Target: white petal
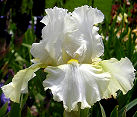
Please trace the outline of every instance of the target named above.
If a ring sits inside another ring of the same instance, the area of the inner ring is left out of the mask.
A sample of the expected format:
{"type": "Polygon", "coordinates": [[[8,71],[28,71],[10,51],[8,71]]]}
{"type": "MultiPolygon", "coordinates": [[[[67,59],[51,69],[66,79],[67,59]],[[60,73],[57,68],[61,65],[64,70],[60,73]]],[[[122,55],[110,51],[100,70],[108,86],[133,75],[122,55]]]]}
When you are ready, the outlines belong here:
{"type": "Polygon", "coordinates": [[[72,28],[68,28],[68,32],[72,32],[71,33],[67,33],[67,35],[64,41],[64,47],[66,51],[72,58],[79,59],[80,62],[83,63],[89,63],[93,58],[98,57],[102,55],[104,51],[104,46],[102,42],[102,38],[98,33],[98,28],[92,25],[102,22],[104,18],[104,15],[98,10],[91,7],[89,7],[85,5],[86,6],[79,7],[74,10],[71,15],[72,15],[72,17],[68,19],[70,23],[70,26],[68,26],[72,28]]]}
{"type": "Polygon", "coordinates": [[[112,94],[115,98],[116,96],[116,91],[120,90],[125,94],[132,88],[134,79],[135,79],[135,75],[134,71],[135,71],[132,64],[128,58],[122,58],[119,62],[117,59],[113,58],[109,60],[105,60],[100,62],[105,72],[109,72],[111,74],[110,81],[108,88],[105,93],[104,97],[107,98],[111,97],[112,94]]]}
{"type": "Polygon", "coordinates": [[[72,16],[76,18],[78,21],[78,22],[83,23],[85,20],[85,25],[87,22],[88,26],[93,26],[95,24],[100,23],[104,20],[104,16],[102,12],[96,8],[93,8],[86,5],[84,5],[84,6],[76,8],[75,9],[72,13],[72,16]]]}
{"type": "Polygon", "coordinates": [[[49,8],[51,9],[47,9],[45,10],[47,14],[42,20],[41,22],[42,22],[47,25],[45,27],[42,31],[42,38],[45,39],[50,40],[54,40],[54,38],[58,38],[55,36],[59,36],[61,32],[62,34],[64,27],[64,17],[65,19],[66,15],[68,15],[67,13],[67,9],[60,8],[56,7],[52,8],[54,9],[49,8]]]}
{"type": "Polygon", "coordinates": [[[34,43],[32,46],[31,52],[34,57],[38,59],[45,64],[50,65],[58,65],[66,63],[69,59],[70,58],[77,59],[82,63],[90,63],[92,58],[98,57],[102,55],[104,51],[104,47],[102,42],[102,38],[98,33],[98,28],[94,26],[92,26],[96,23],[102,22],[104,17],[102,13],[98,10],[91,7],[89,7],[85,5],[86,6],[79,7],[75,9],[73,13],[67,13],[67,10],[65,9],[55,7],[52,9],[46,9],[46,11],[47,15],[43,18],[41,22],[42,22],[46,25],[43,29],[42,32],[42,36],[43,40],[39,43],[34,43]]]}
{"type": "Polygon", "coordinates": [[[45,16],[44,16],[42,20],[39,22],[45,23],[43,24],[48,25],[49,21],[48,15],[47,15],[45,16]]]}
{"type": "Polygon", "coordinates": [[[49,53],[45,48],[46,42],[47,41],[44,40],[40,41],[40,43],[34,43],[32,44],[31,53],[34,58],[35,56],[35,59],[40,60],[40,62],[45,64],[48,65],[56,65],[56,60],[55,60],[52,58],[51,57],[49,53]]]}
{"type": "Polygon", "coordinates": [[[98,69],[89,64],[78,64],[76,60],[72,60],[74,61],[70,61],[69,64],[66,64],[55,67],[48,66],[45,70],[48,74],[47,79],[43,81],[43,84],[46,91],[48,88],[52,90],[53,95],[53,99],[57,101],[63,101],[63,104],[66,111],[73,111],[71,110],[77,111],[78,107],[78,102],[81,102],[81,109],[88,108],[96,102],[100,100],[101,100],[102,97],[107,87],[108,81],[109,81],[108,78],[109,77],[111,76],[107,73],[103,73],[101,69],[98,69]]]}
{"type": "Polygon", "coordinates": [[[31,54],[36,58],[40,59],[40,61],[48,65],[62,64],[61,63],[63,62],[62,51],[62,42],[64,38],[64,30],[65,30],[64,26],[65,18],[68,14],[67,15],[67,10],[65,9],[55,7],[52,9],[46,9],[47,16],[45,16],[41,22],[42,22],[47,25],[42,29],[42,36],[43,40],[39,43],[35,43],[32,45],[31,54]]]}
{"type": "Polygon", "coordinates": [[[41,64],[35,64],[31,66],[30,67],[23,70],[21,70],[16,74],[12,80],[12,82],[8,84],[3,86],[2,89],[6,97],[15,102],[19,103],[20,99],[21,92],[22,93],[27,93],[28,91],[28,81],[32,79],[34,76],[34,72],[38,70],[40,68],[44,66],[41,64]]]}

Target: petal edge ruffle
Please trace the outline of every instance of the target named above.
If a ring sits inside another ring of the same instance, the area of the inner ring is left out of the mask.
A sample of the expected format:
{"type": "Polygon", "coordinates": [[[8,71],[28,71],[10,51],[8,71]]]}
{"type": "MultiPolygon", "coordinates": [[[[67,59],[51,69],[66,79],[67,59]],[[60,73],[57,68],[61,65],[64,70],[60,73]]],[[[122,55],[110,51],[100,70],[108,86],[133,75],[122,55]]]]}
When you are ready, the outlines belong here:
{"type": "Polygon", "coordinates": [[[100,64],[103,68],[104,71],[110,73],[111,77],[110,76],[110,81],[107,89],[104,95],[104,98],[110,98],[112,94],[115,98],[117,96],[116,91],[121,90],[125,95],[133,86],[133,82],[135,78],[135,74],[134,72],[135,70],[130,60],[126,57],[124,59],[123,57],[120,61],[116,60],[118,59],[112,58],[109,60],[104,60],[100,62],[100,64]]]}
{"type": "Polygon", "coordinates": [[[109,80],[107,78],[111,76],[107,73],[104,73],[100,70],[102,69],[97,69],[91,65],[89,64],[79,64],[75,61],[71,61],[71,63],[67,64],[61,65],[57,67],[48,66],[45,70],[47,73],[48,71],[47,79],[43,81],[43,85],[45,88],[43,89],[47,90],[48,88],[51,89],[51,90],[53,94],[53,99],[56,101],[63,101],[63,104],[66,111],[77,111],[78,109],[78,102],[81,102],[81,109],[88,108],[90,108],[93,104],[101,99],[107,87],[109,80]]]}
{"type": "Polygon", "coordinates": [[[21,92],[22,93],[27,93],[28,91],[28,81],[32,79],[34,76],[34,72],[35,72],[39,69],[45,66],[39,63],[37,64],[31,65],[30,67],[23,70],[21,70],[13,77],[12,82],[11,82],[8,84],[1,87],[2,89],[2,90],[7,98],[11,98],[9,99],[15,102],[19,103],[20,99],[21,92]]]}

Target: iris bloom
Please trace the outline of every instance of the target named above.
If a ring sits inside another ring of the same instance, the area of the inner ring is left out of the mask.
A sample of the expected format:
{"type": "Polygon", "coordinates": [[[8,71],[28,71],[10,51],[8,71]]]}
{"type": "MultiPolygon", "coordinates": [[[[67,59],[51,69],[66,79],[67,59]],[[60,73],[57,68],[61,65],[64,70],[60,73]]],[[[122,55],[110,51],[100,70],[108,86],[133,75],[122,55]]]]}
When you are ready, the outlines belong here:
{"type": "Polygon", "coordinates": [[[132,64],[128,58],[122,58],[119,62],[117,59],[113,58],[109,60],[102,60],[98,58],[102,55],[104,51],[104,47],[102,41],[102,37],[98,33],[99,28],[94,25],[103,21],[104,17],[103,13],[99,10],[85,5],[77,8],[71,13],[64,9],[55,7],[52,9],[46,9],[47,14],[41,21],[46,25],[42,31],[42,40],[38,43],[32,43],[31,53],[35,59],[33,61],[34,64],[28,68],[20,71],[16,74],[12,80],[12,82],[2,87],[4,94],[14,102],[19,102],[21,93],[27,93],[28,85],[28,81],[32,79],[34,75],[34,72],[41,68],[45,68],[44,71],[48,73],[47,78],[43,82],[44,90],[51,89],[54,101],[63,101],[63,105],[66,111],[78,111],[78,104],[81,109],[90,108],[93,104],[100,100],[104,98],[110,98],[112,94],[116,98],[116,91],[121,90],[125,94],[131,89],[133,85],[133,81],[135,77],[134,70],[132,64]]]}

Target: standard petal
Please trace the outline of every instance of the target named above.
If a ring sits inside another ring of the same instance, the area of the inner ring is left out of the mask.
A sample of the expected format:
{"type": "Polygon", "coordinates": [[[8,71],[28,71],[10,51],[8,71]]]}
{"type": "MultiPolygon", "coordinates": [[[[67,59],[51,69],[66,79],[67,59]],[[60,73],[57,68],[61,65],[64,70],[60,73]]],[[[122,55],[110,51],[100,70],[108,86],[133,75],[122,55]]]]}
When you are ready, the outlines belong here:
{"type": "Polygon", "coordinates": [[[45,64],[48,65],[56,65],[57,64],[55,58],[54,59],[52,58],[51,57],[49,53],[45,48],[46,42],[47,41],[43,40],[41,41],[39,42],[41,43],[34,43],[32,44],[31,53],[33,57],[36,57],[34,58],[40,61],[40,62],[45,64]]]}
{"type": "Polygon", "coordinates": [[[44,67],[44,65],[40,64],[35,64],[31,66],[30,67],[23,70],[21,70],[16,74],[12,80],[12,82],[8,84],[3,86],[2,89],[6,97],[15,102],[19,103],[20,99],[21,92],[22,93],[27,93],[28,91],[28,81],[32,79],[34,75],[34,72],[41,68],[42,67],[44,67]]]}
{"type": "Polygon", "coordinates": [[[99,30],[94,24],[102,22],[104,18],[104,15],[98,10],[91,7],[88,7],[87,5],[80,7],[79,7],[74,10],[71,15],[73,17],[68,18],[70,25],[67,32],[72,32],[65,35],[66,37],[64,41],[64,47],[67,53],[73,58],[77,59],[82,63],[89,63],[93,58],[98,57],[102,55],[104,51],[104,46],[102,42],[102,38],[98,33],[97,31],[99,30]]]}
{"type": "Polygon", "coordinates": [[[43,81],[43,84],[46,91],[48,88],[52,90],[53,95],[53,99],[57,101],[63,101],[63,104],[66,111],[73,111],[71,110],[77,111],[78,109],[78,102],[81,102],[81,109],[88,108],[96,102],[100,100],[101,100],[102,97],[107,87],[109,80],[107,78],[111,76],[107,73],[102,73],[104,72],[100,69],[98,69],[89,64],[77,64],[79,63],[75,60],[71,60],[68,64],[61,65],[57,67],[53,67],[49,66],[44,70],[49,73],[48,74],[47,79],[43,81]]]}
{"type": "Polygon", "coordinates": [[[104,20],[104,16],[102,12],[96,8],[93,8],[86,5],[84,5],[84,6],[76,8],[75,9],[72,13],[72,16],[76,18],[78,22],[83,23],[84,20],[86,25],[87,22],[88,26],[93,26],[95,24],[100,23],[104,20]]]}
{"type": "Polygon", "coordinates": [[[110,82],[108,87],[104,95],[104,98],[109,98],[112,94],[115,98],[116,96],[116,91],[120,90],[125,94],[132,88],[134,79],[135,79],[135,74],[134,72],[135,70],[132,64],[128,58],[122,58],[119,62],[117,59],[113,58],[109,60],[107,60],[101,61],[100,64],[103,68],[103,69],[105,72],[109,72],[111,76],[110,78],[110,82]]]}
{"type": "Polygon", "coordinates": [[[42,20],[39,22],[46,24],[44,25],[48,25],[49,21],[49,18],[47,14],[46,16],[44,16],[42,20]]]}
{"type": "Polygon", "coordinates": [[[46,25],[43,29],[42,32],[42,36],[43,40],[39,43],[34,43],[32,46],[31,52],[34,57],[38,59],[45,64],[50,65],[58,65],[66,63],[70,58],[77,59],[78,59],[80,63],[90,63],[92,58],[98,57],[102,55],[104,51],[104,47],[102,42],[102,38],[98,33],[98,28],[92,25],[96,24],[94,23],[98,23],[102,22],[104,17],[102,13],[98,10],[93,8],[86,5],[85,6],[79,7],[75,9],[72,13],[67,13],[67,10],[65,9],[55,7],[52,9],[46,9],[46,11],[47,15],[43,18],[41,22],[42,22],[46,25]]]}
{"type": "Polygon", "coordinates": [[[50,65],[55,65],[63,63],[62,51],[62,42],[64,38],[64,32],[65,28],[64,26],[65,20],[64,20],[67,15],[68,15],[66,9],[54,7],[53,9],[46,9],[47,16],[44,17],[41,22],[42,22],[47,25],[42,29],[42,36],[43,40],[39,43],[35,43],[33,44],[31,49],[31,53],[34,57],[39,59],[39,60],[45,64],[50,65]]]}
{"type": "Polygon", "coordinates": [[[56,7],[55,6],[52,10],[51,8],[45,10],[47,15],[40,21],[46,25],[43,29],[42,32],[42,38],[45,39],[50,40],[54,40],[54,38],[58,38],[55,36],[59,36],[63,31],[64,27],[64,18],[68,15],[67,13],[67,9],[60,8],[56,7]]]}

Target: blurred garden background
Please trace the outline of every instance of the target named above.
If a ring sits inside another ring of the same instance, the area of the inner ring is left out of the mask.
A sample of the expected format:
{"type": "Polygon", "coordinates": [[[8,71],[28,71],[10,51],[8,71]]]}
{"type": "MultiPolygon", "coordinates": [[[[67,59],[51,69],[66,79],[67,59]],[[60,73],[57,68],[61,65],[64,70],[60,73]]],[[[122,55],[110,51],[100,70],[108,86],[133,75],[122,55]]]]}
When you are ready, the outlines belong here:
{"type": "MultiPolygon", "coordinates": [[[[31,61],[32,57],[30,53],[30,50],[32,43],[41,41],[41,31],[44,26],[40,21],[45,15],[45,8],[52,8],[55,6],[63,8],[67,8],[69,11],[73,11],[76,7],[84,5],[88,5],[94,7],[96,7],[104,13],[105,19],[103,23],[98,25],[100,27],[99,34],[102,35],[105,48],[104,56],[103,54],[102,58],[105,59],[116,58],[119,60],[123,57],[128,57],[131,61],[135,69],[137,70],[137,1],[133,0],[0,0],[0,87],[10,82],[17,71],[28,67],[32,64],[31,61]]],[[[29,81],[29,93],[21,95],[21,104],[15,103],[6,98],[1,89],[0,90],[0,117],[63,117],[64,110],[62,104],[57,102],[53,101],[50,89],[45,92],[41,82],[45,79],[47,74],[43,72],[42,73],[43,69],[38,70],[36,73],[37,75],[33,80],[29,81]]],[[[98,102],[90,109],[89,113],[89,117],[137,117],[137,80],[135,79],[134,83],[134,87],[124,96],[121,91],[116,92],[118,95],[116,99],[112,98],[106,100],[104,99],[98,102]]]]}

